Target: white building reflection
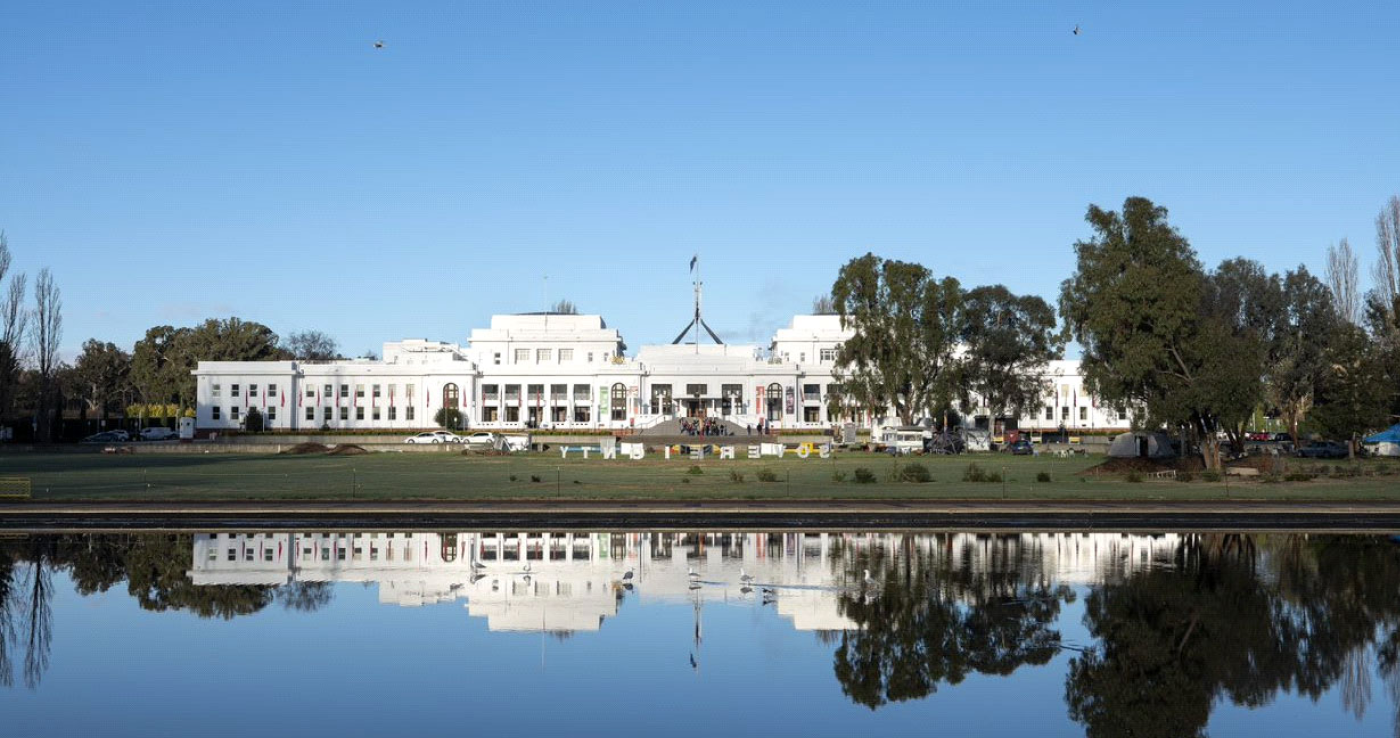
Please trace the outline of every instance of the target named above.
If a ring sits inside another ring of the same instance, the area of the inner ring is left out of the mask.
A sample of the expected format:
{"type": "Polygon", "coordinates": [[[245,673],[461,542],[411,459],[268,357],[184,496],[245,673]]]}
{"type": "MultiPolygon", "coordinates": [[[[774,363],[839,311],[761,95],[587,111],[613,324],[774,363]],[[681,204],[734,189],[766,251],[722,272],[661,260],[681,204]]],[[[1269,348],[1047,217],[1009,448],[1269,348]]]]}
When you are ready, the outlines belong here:
{"type": "Polygon", "coordinates": [[[863,561],[914,552],[946,569],[985,572],[1016,571],[1022,581],[1074,585],[1094,584],[1157,567],[1174,565],[1178,535],[1129,535],[1113,533],[935,534],[842,532],[723,533],[471,532],[308,532],[196,534],[190,578],[195,585],[283,585],[298,581],[376,583],[380,603],[409,606],[463,601],[470,616],[485,618],[491,631],[577,632],[598,630],[606,618],[616,615],[621,599],[705,605],[772,606],[799,631],[851,630],[856,625],[839,611],[840,595],[862,591],[863,561]]]}

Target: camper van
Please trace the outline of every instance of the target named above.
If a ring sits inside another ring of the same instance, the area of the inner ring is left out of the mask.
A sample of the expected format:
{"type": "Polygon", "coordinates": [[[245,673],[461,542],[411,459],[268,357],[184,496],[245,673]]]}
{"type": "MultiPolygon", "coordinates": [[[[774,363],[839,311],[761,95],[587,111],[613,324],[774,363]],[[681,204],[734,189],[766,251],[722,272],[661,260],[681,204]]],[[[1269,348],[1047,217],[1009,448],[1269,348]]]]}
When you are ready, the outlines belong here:
{"type": "Polygon", "coordinates": [[[914,453],[923,453],[926,448],[926,441],[932,437],[932,433],[923,426],[883,426],[877,429],[872,435],[875,448],[903,455],[914,453]]]}

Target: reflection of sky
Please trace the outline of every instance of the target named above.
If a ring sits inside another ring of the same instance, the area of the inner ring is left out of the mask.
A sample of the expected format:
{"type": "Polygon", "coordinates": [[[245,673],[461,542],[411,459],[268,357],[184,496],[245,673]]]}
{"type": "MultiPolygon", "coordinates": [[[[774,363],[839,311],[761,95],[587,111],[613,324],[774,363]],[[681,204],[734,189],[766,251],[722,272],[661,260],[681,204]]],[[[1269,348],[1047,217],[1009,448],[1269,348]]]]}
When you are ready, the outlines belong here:
{"type": "MultiPolygon", "coordinates": [[[[0,689],[0,713],[5,735],[125,735],[170,734],[193,735],[400,735],[425,728],[469,735],[598,734],[745,735],[777,730],[802,736],[925,735],[996,735],[1079,736],[1084,729],[1068,719],[1064,702],[1065,667],[1073,654],[1064,651],[1045,667],[1024,666],[1009,677],[975,675],[917,702],[889,704],[873,712],[844,698],[832,670],[834,645],[823,645],[768,606],[716,602],[706,606],[698,673],[689,664],[694,613],[687,602],[629,596],[604,628],[563,640],[537,633],[489,632],[487,620],[470,617],[459,601],[414,608],[384,607],[374,585],[337,583],[332,603],[316,613],[288,612],[277,606],[229,621],[200,619],[188,613],[142,612],[121,586],[104,595],[80,598],[65,575],[55,574],[53,662],[38,690],[0,689]]],[[[1390,711],[1381,682],[1375,682],[1375,701],[1360,724],[1341,712],[1336,689],[1317,704],[1284,694],[1266,711],[1217,704],[1210,735],[1391,735],[1390,711]]],[[[1087,587],[1077,586],[1078,600],[1064,605],[1058,625],[1066,643],[1088,643],[1082,622],[1087,587]]]]}

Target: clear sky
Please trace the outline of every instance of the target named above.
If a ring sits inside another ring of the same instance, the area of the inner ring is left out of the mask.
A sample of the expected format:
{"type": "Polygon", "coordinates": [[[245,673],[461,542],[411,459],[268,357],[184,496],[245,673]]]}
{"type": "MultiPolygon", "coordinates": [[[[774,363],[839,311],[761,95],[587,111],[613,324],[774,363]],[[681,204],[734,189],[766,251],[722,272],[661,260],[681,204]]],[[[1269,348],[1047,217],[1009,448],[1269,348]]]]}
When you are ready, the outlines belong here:
{"type": "Polygon", "coordinates": [[[689,258],[698,251],[706,281],[706,319],[727,341],[762,341],[830,285],[841,263],[866,252],[921,262],[970,286],[997,282],[1053,300],[1070,269],[1088,203],[1118,208],[1126,196],[1143,195],[1164,205],[1208,265],[1241,254],[1279,271],[1303,263],[1320,272],[1327,245],[1345,236],[1369,262],[1377,212],[1400,187],[1400,2],[860,2],[566,2],[76,3],[15,1],[0,6],[0,218],[21,271],[51,266],[64,295],[66,355],[91,336],[130,346],[148,327],[237,314],[278,330],[322,329],[353,354],[405,336],[461,341],[493,313],[537,310],[563,296],[621,329],[630,346],[670,341],[690,318],[689,258]]]}

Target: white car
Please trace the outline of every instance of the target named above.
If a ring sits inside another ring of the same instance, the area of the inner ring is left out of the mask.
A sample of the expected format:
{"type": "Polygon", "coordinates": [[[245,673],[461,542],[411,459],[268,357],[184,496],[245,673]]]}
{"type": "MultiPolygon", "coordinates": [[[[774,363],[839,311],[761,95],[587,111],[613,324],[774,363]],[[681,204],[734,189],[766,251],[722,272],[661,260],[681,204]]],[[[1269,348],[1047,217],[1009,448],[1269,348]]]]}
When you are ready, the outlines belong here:
{"type": "Polygon", "coordinates": [[[462,438],[454,434],[447,431],[432,431],[420,433],[405,440],[405,443],[411,444],[432,443],[458,443],[462,442],[462,438]]]}
{"type": "Polygon", "coordinates": [[[496,443],[496,437],[494,433],[482,431],[470,434],[461,440],[466,444],[472,446],[489,446],[494,447],[496,443]]]}
{"type": "Polygon", "coordinates": [[[142,440],[153,441],[172,440],[178,438],[178,433],[173,429],[167,427],[153,426],[141,430],[139,436],[142,440]]]}

